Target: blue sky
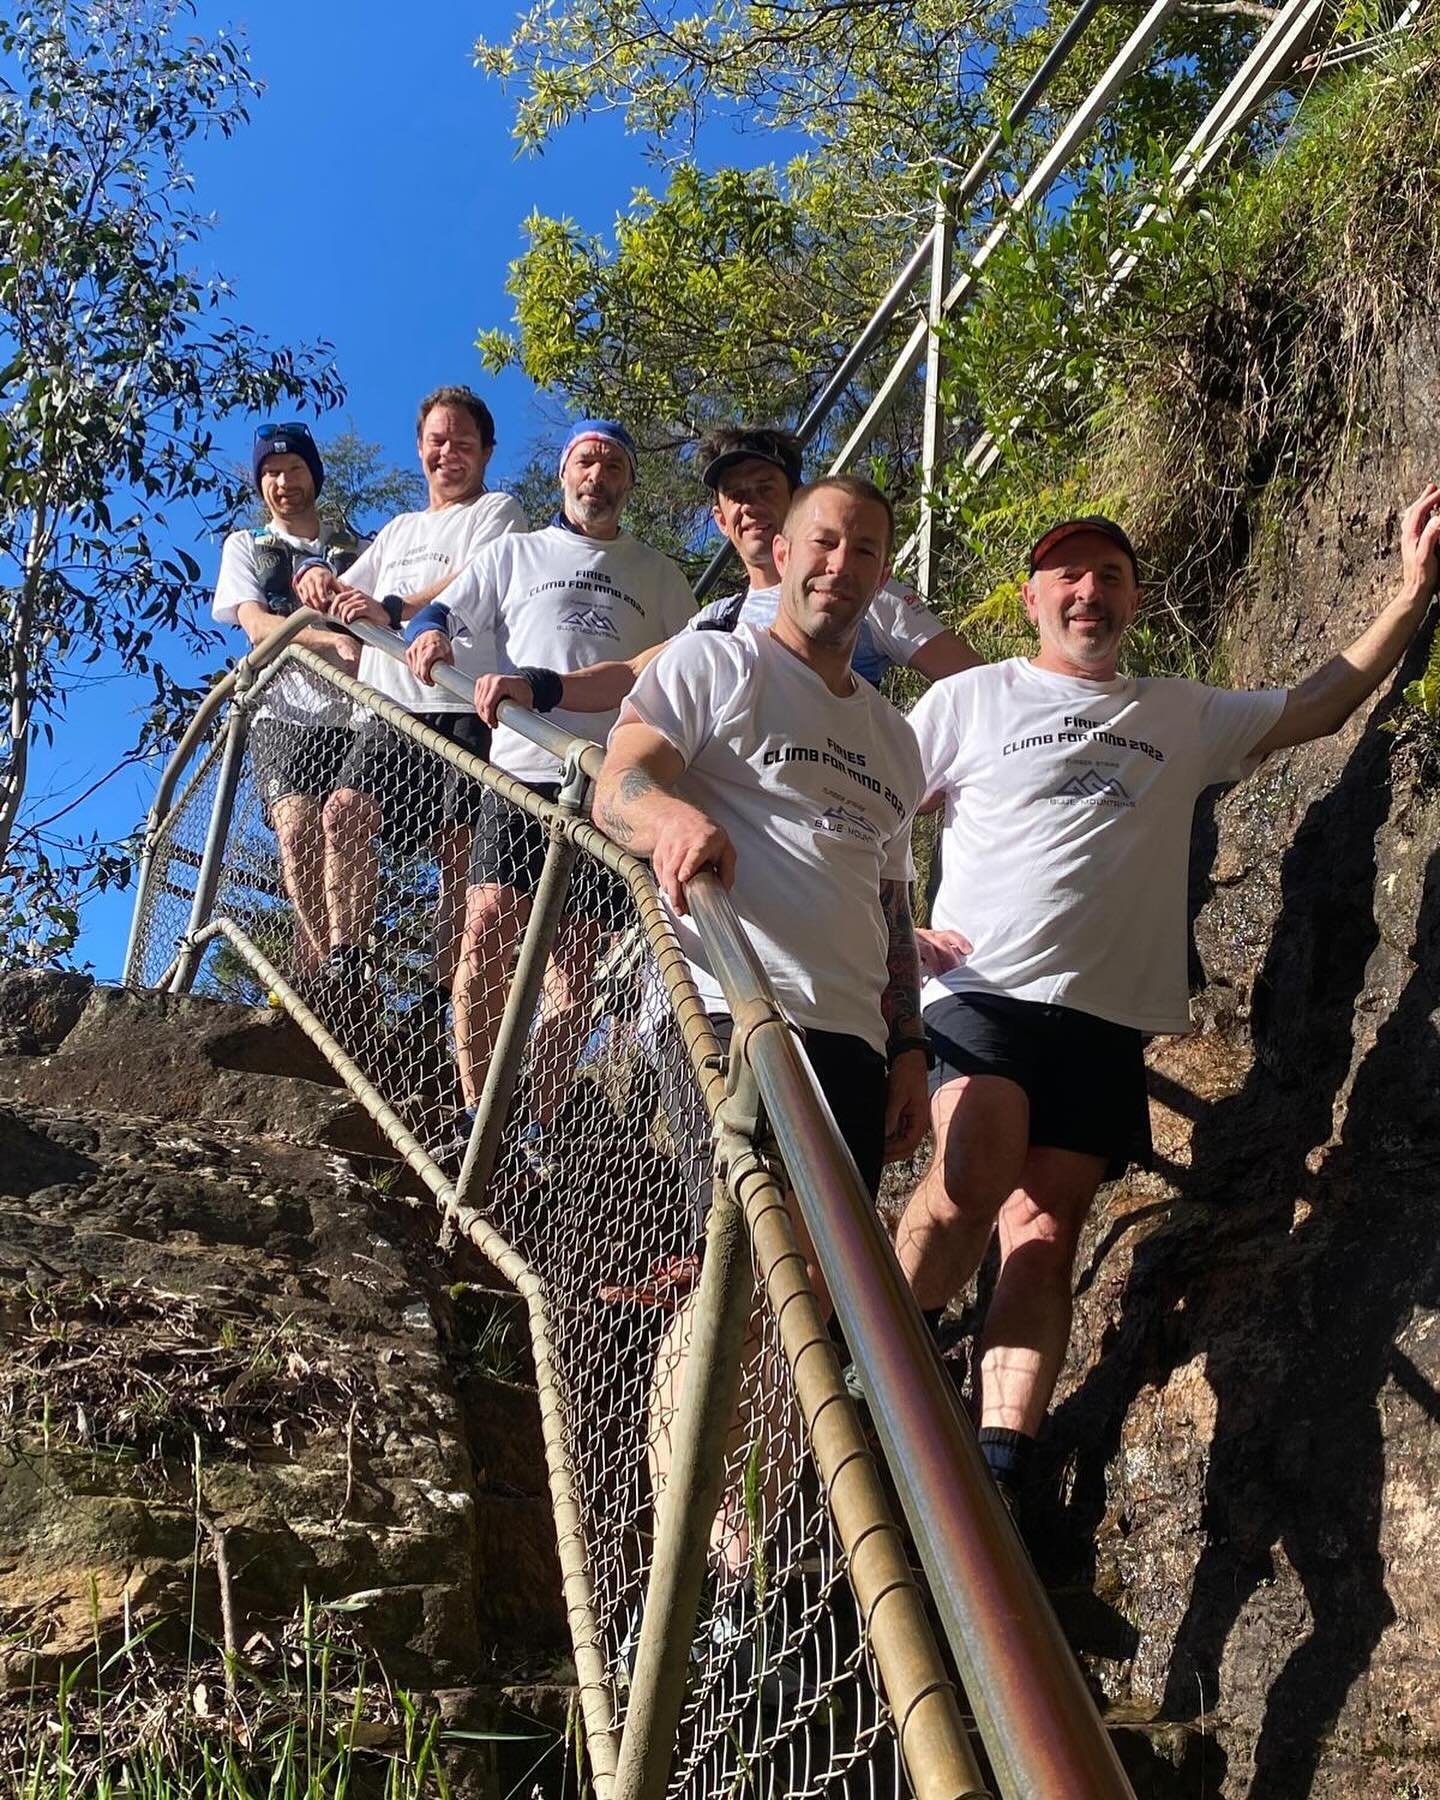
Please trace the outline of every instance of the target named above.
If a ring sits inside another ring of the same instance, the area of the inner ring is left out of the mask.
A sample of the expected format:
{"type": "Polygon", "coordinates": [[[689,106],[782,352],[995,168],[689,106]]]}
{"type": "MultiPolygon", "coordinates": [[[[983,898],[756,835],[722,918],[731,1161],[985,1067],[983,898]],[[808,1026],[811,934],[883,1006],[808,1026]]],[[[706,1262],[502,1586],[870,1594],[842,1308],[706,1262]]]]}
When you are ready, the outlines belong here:
{"type": "MultiPolygon", "coordinates": [[[[414,459],[413,414],[417,397],[441,381],[468,380],[484,390],[497,420],[498,447],[491,477],[502,487],[553,411],[518,374],[485,381],[473,345],[478,329],[509,322],[506,267],[523,247],[522,221],[533,209],[570,216],[587,229],[606,230],[635,187],[657,179],[640,146],[609,116],[572,126],[542,155],[517,158],[509,135],[511,102],[470,60],[474,38],[501,34],[514,9],[495,0],[430,0],[398,10],[369,0],[311,0],[297,7],[257,0],[238,13],[201,0],[199,27],[241,29],[267,91],[237,137],[194,146],[197,206],[216,215],[216,228],[197,253],[197,262],[225,275],[235,289],[234,313],[276,341],[331,341],[350,396],[347,408],[317,423],[322,436],[350,424],[399,463],[414,459]]],[[[78,698],[53,754],[42,753],[31,793],[76,794],[107,769],[131,740],[136,693],[115,682],[78,698]]],[[[92,901],[79,953],[103,979],[118,976],[132,896],[120,893],[92,901]]],[[[126,771],[75,817],[105,833],[127,832],[146,813],[154,776],[126,771]]],[[[726,141],[726,159],[754,164],[770,152],[763,139],[726,141]]],[[[242,464],[248,457],[249,427],[236,421],[220,440],[242,464]]],[[[200,541],[192,550],[208,574],[218,562],[219,542],[200,541]]]]}

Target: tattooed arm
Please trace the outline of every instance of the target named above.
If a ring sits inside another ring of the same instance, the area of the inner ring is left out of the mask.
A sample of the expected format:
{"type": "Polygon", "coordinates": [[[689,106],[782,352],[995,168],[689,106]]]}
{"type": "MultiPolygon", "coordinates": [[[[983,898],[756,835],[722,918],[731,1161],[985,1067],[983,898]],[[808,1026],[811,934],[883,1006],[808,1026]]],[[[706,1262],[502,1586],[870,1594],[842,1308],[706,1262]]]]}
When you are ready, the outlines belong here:
{"type": "Polygon", "coordinates": [[[922,1048],[925,1031],[920,1009],[920,960],[912,924],[908,882],[880,881],[880,902],[888,933],[887,984],[880,1000],[888,1041],[892,1047],[887,1098],[885,1156],[887,1161],[901,1160],[914,1152],[926,1134],[929,1113],[926,1060],[922,1048]]]}
{"type": "Polygon", "coordinates": [[[679,914],[687,912],[683,886],[701,869],[712,869],[728,888],[734,879],[734,850],[725,832],[701,811],[675,794],[674,785],[684,773],[684,758],[661,733],[631,717],[612,730],[595,794],[594,820],[616,843],[651,860],[657,882],[679,914]]]}

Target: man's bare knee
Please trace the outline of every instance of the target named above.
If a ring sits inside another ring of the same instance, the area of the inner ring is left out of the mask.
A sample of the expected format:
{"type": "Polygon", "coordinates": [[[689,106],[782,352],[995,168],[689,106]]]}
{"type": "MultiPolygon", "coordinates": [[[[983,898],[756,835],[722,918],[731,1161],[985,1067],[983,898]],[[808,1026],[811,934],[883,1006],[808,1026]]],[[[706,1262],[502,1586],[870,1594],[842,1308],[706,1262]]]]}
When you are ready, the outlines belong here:
{"type": "Polygon", "coordinates": [[[352,842],[373,835],[379,824],[379,807],[373,797],[353,789],[341,789],[330,795],[324,806],[323,819],[326,835],[337,841],[352,842]]]}

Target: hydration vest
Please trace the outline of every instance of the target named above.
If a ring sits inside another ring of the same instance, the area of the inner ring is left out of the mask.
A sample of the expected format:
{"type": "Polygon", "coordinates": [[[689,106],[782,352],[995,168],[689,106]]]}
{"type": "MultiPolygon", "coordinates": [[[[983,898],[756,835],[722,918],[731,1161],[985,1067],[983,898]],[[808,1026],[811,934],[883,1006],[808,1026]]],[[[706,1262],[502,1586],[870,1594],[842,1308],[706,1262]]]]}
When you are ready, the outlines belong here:
{"type": "Polygon", "coordinates": [[[747,595],[743,593],[738,593],[721,602],[718,610],[713,617],[696,621],[694,628],[698,630],[722,631],[726,633],[733,633],[740,622],[743,608],[747,595]]]}
{"type": "MultiPolygon", "coordinates": [[[[300,605],[294,594],[292,584],[295,549],[268,526],[255,529],[252,534],[255,572],[268,612],[286,617],[300,605]]],[[[360,543],[346,528],[323,525],[320,538],[320,553],[336,576],[343,574],[356,560],[360,553],[360,543]]]]}
{"type": "MultiPolygon", "coordinates": [[[[866,621],[862,621],[852,657],[852,667],[857,675],[878,689],[892,666],[891,660],[875,646],[866,621]]],[[[734,633],[741,620],[747,593],[738,593],[719,603],[713,617],[696,620],[694,629],[734,633]]]]}

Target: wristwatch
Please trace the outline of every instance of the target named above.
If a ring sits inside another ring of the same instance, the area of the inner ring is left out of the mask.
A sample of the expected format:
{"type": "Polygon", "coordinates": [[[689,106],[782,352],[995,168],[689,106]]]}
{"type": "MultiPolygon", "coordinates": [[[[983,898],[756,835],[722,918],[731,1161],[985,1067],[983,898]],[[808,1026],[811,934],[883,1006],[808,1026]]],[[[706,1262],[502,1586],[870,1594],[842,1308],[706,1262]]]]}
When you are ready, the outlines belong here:
{"type": "Polygon", "coordinates": [[[887,1045],[887,1067],[893,1067],[899,1056],[910,1051],[919,1051],[924,1055],[927,1069],[933,1069],[936,1061],[935,1055],[927,1037],[914,1034],[891,1039],[887,1045]]]}

